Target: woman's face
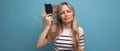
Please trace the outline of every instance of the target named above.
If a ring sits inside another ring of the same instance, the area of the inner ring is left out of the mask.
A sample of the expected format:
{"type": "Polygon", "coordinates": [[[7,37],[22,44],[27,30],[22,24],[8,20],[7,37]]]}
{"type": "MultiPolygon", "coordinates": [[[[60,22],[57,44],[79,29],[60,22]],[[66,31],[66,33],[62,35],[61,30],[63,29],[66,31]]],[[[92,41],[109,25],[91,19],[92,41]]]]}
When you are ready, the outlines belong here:
{"type": "Polygon", "coordinates": [[[70,9],[67,5],[63,5],[60,12],[60,17],[63,23],[71,23],[73,20],[73,11],[71,10],[70,9]]]}

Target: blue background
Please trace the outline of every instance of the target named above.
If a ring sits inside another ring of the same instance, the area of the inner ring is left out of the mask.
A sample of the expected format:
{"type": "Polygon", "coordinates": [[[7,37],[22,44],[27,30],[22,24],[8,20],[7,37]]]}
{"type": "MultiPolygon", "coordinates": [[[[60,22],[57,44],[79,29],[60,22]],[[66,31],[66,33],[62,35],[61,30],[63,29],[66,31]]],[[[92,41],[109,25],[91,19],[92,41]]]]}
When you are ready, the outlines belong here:
{"type": "Polygon", "coordinates": [[[119,24],[120,18],[120,0],[43,0],[45,1],[41,0],[0,0],[0,51],[51,51],[52,49],[52,44],[50,43],[48,43],[45,47],[37,49],[36,46],[35,48],[37,38],[39,35],[41,31],[42,27],[41,21],[40,14],[45,3],[59,4],[60,2],[65,1],[66,1],[72,4],[74,8],[75,8],[77,21],[78,25],[82,25],[80,26],[84,29],[85,35],[85,51],[120,51],[120,22],[119,24]]]}

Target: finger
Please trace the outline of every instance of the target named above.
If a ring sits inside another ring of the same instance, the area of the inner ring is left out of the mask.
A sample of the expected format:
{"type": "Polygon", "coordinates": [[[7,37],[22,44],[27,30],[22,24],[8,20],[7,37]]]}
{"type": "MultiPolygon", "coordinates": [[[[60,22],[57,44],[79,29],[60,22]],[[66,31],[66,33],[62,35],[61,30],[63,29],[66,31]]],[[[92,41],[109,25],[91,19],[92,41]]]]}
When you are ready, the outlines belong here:
{"type": "Polygon", "coordinates": [[[50,16],[48,17],[52,19],[52,16],[50,16]]]}
{"type": "Polygon", "coordinates": [[[53,14],[48,14],[46,15],[47,17],[51,15],[53,14]]]}
{"type": "Polygon", "coordinates": [[[48,14],[50,16],[53,14],[48,14]]]}
{"type": "Polygon", "coordinates": [[[52,14],[49,14],[47,15],[52,17],[52,14]]]}
{"type": "Polygon", "coordinates": [[[52,18],[51,23],[53,23],[53,19],[52,18]]]}
{"type": "Polygon", "coordinates": [[[49,17],[49,15],[46,15],[45,18],[49,17]]]}
{"type": "Polygon", "coordinates": [[[49,15],[47,15],[43,18],[48,18],[52,16],[49,15]]]}

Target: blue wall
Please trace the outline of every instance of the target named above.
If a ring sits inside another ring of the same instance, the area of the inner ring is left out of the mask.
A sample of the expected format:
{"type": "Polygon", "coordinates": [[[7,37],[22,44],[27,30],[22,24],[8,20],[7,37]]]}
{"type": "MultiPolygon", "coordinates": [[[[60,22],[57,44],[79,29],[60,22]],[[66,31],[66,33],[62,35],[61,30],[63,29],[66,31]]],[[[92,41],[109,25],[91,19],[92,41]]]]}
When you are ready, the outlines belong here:
{"type": "MultiPolygon", "coordinates": [[[[52,46],[51,43],[48,43],[45,47],[38,49],[35,46],[36,41],[38,36],[39,35],[42,28],[42,25],[40,21],[40,15],[42,8],[45,3],[48,3],[57,4],[65,0],[44,0],[46,1],[40,0],[0,0],[0,51],[48,51],[52,50],[52,46]]],[[[76,11],[76,16],[78,24],[84,29],[85,33],[85,51],[120,51],[120,26],[119,20],[120,22],[120,5],[119,0],[66,0],[66,1],[71,3],[75,9],[76,11]]]]}

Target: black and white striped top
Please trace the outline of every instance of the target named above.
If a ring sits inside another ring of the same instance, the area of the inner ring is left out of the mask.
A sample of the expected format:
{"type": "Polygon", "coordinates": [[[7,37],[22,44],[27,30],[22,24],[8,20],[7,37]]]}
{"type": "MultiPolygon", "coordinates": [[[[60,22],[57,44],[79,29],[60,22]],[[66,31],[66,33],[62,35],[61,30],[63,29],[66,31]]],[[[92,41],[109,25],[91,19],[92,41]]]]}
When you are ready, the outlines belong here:
{"type": "MultiPolygon", "coordinates": [[[[54,51],[61,51],[66,50],[64,51],[68,50],[66,51],[72,51],[72,39],[70,35],[71,35],[70,32],[71,34],[71,30],[69,29],[63,29],[63,31],[57,39],[58,40],[54,40],[53,43],[54,43],[53,50],[54,51]]],[[[80,27],[78,27],[79,31],[81,32],[80,35],[81,37],[79,39],[79,48],[84,48],[84,36],[83,29],[80,27]]]]}

